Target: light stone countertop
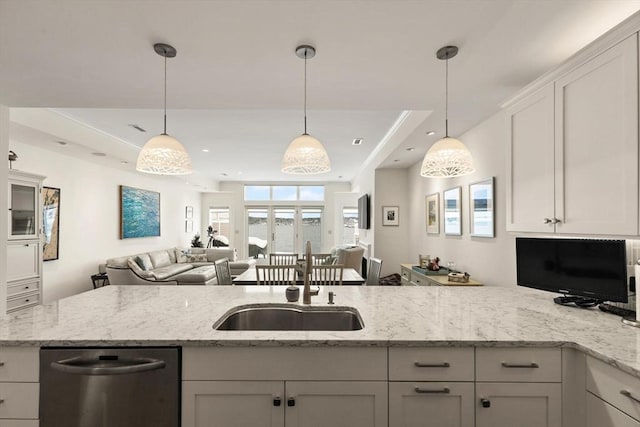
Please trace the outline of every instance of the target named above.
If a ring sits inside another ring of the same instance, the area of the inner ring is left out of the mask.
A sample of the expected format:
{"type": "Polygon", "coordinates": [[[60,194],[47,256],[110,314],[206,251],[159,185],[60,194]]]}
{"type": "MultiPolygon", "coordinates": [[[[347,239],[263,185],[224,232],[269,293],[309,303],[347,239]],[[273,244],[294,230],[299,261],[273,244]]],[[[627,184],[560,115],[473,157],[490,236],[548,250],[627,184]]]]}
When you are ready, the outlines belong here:
{"type": "Polygon", "coordinates": [[[133,346],[146,345],[215,346],[479,346],[567,346],[577,348],[640,378],[640,329],[623,325],[619,317],[602,312],[596,308],[588,309],[561,306],[553,303],[554,294],[520,287],[368,287],[350,286],[323,288],[319,296],[313,297],[313,306],[326,306],[328,290],[336,292],[336,307],[349,306],[358,308],[366,326],[359,331],[215,331],[212,324],[233,307],[246,304],[285,303],[285,287],[235,286],[107,286],[0,318],[0,346],[133,346]]]}

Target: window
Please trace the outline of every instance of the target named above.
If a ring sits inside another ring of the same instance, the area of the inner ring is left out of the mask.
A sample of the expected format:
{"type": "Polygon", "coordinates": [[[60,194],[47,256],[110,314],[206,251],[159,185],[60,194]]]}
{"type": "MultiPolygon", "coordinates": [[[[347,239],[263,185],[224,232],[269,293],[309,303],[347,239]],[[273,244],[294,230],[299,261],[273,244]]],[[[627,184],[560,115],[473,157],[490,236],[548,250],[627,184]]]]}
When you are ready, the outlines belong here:
{"type": "Polygon", "coordinates": [[[343,217],[342,236],[342,244],[352,244],[356,243],[356,236],[358,232],[358,207],[344,207],[342,217],[343,217]]]}
{"type": "Polygon", "coordinates": [[[269,186],[248,185],[244,187],[244,197],[245,201],[324,201],[324,186],[300,185],[302,186],[277,186],[279,185],[269,186]]]}
{"type": "Polygon", "coordinates": [[[209,237],[213,235],[218,239],[224,243],[229,244],[228,240],[231,235],[230,222],[230,208],[209,208],[209,225],[213,233],[209,237]]]}

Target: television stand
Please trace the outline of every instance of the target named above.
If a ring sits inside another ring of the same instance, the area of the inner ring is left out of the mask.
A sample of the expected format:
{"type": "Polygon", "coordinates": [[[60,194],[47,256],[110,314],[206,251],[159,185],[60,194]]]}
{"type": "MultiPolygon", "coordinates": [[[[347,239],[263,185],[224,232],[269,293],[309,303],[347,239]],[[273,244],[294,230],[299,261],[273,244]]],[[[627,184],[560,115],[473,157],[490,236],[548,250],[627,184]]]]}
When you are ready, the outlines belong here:
{"type": "Polygon", "coordinates": [[[554,303],[562,305],[569,305],[573,304],[578,307],[583,308],[587,308],[596,306],[603,301],[593,298],[577,296],[566,295],[564,296],[554,298],[554,303]]]}

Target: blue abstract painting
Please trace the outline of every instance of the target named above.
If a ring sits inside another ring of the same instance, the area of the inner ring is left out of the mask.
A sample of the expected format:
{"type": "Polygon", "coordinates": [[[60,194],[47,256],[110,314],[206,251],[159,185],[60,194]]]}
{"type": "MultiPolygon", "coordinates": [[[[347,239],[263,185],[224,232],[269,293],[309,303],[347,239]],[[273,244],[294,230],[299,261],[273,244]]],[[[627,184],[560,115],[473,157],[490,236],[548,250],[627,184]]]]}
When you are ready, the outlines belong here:
{"type": "Polygon", "coordinates": [[[156,236],[160,236],[160,193],[120,185],[121,215],[121,239],[156,236]]]}

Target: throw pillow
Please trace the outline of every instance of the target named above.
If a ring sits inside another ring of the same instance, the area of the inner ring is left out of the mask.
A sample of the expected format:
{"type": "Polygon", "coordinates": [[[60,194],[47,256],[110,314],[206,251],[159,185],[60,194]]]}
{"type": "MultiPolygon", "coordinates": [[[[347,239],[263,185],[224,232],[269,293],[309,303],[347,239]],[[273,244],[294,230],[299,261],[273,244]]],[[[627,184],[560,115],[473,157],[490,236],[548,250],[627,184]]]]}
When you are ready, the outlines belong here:
{"type": "Polygon", "coordinates": [[[189,262],[207,262],[207,255],[205,254],[189,254],[187,255],[186,256],[186,261],[189,262]]]}
{"type": "Polygon", "coordinates": [[[135,263],[139,266],[141,270],[145,271],[149,269],[147,268],[146,268],[144,260],[139,256],[136,256],[134,259],[135,263]]]}
{"type": "Polygon", "coordinates": [[[187,253],[184,251],[178,248],[175,248],[174,251],[176,258],[176,262],[179,263],[186,263],[187,261],[187,253]]]}
{"type": "Polygon", "coordinates": [[[143,278],[151,278],[151,272],[143,270],[134,258],[130,258],[127,260],[127,264],[132,271],[139,276],[143,278]]]}

